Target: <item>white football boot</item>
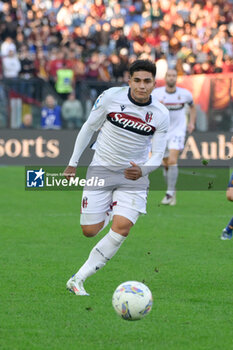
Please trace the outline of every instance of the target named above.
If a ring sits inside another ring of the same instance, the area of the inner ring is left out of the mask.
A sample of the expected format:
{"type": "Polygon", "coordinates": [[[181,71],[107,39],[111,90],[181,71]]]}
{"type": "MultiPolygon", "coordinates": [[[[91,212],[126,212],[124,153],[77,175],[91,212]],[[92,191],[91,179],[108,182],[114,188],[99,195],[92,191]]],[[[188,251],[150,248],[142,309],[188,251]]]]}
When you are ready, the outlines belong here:
{"type": "Polygon", "coordinates": [[[173,196],[172,196],[168,194],[167,193],[163,199],[162,198],[161,204],[165,205],[169,205],[172,206],[176,205],[176,194],[175,192],[173,196]]]}
{"type": "Polygon", "coordinates": [[[73,275],[68,281],[66,285],[66,287],[68,290],[76,295],[85,296],[89,296],[89,295],[84,288],[83,283],[83,281],[79,279],[76,278],[75,279],[73,275]]]}

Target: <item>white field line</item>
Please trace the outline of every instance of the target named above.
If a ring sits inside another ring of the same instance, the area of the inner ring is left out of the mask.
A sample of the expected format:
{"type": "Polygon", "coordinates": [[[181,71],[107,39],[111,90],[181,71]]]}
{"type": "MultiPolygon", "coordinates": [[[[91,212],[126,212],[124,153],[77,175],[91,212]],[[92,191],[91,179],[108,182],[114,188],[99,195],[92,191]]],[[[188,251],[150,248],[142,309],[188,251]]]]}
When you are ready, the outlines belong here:
{"type": "Polygon", "coordinates": [[[193,171],[184,170],[180,169],[179,172],[181,174],[196,176],[211,178],[217,178],[217,176],[213,174],[206,174],[200,173],[193,171]]]}

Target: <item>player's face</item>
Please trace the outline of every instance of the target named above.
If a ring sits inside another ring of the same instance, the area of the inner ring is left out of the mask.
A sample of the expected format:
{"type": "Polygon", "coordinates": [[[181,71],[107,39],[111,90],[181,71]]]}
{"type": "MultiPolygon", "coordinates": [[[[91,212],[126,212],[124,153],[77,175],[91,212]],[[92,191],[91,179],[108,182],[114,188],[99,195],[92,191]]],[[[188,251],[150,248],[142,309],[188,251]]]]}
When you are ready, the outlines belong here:
{"type": "Polygon", "coordinates": [[[177,72],[174,70],[168,70],[166,74],[165,79],[166,85],[170,87],[170,88],[175,87],[177,79],[177,72]]]}
{"type": "Polygon", "coordinates": [[[132,76],[130,76],[129,83],[129,85],[131,89],[131,96],[136,102],[140,103],[144,103],[148,102],[150,97],[151,93],[155,86],[155,79],[152,74],[151,72],[143,71],[136,71],[138,72],[134,72],[132,76]]]}

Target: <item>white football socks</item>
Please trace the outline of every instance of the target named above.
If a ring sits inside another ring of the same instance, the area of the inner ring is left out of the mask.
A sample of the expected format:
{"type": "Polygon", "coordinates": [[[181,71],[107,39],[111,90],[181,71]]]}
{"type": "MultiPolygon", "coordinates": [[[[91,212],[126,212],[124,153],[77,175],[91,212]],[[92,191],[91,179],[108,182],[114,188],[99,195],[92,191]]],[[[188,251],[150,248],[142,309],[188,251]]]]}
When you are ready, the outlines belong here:
{"type": "Polygon", "coordinates": [[[168,167],[167,176],[167,191],[166,193],[172,196],[173,196],[176,190],[176,186],[178,175],[178,165],[176,164],[177,165],[172,165],[168,167]]]}
{"type": "Polygon", "coordinates": [[[85,281],[85,279],[93,274],[98,270],[105,266],[106,262],[110,260],[116,253],[126,238],[123,236],[115,232],[111,229],[96,245],[91,251],[89,256],[87,260],[84,264],[75,275],[74,277],[85,281]]]}

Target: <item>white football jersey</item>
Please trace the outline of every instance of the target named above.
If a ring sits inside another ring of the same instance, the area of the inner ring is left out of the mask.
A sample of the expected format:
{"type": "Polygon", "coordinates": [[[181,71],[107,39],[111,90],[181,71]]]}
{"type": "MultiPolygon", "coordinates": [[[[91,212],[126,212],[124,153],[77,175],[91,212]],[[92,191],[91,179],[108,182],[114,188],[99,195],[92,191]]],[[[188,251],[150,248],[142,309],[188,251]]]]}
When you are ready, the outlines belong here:
{"type": "Polygon", "coordinates": [[[161,134],[165,137],[168,130],[169,122],[169,113],[165,106],[151,97],[147,104],[139,104],[132,99],[129,93],[129,87],[115,87],[107,90],[98,97],[94,105],[87,122],[89,126],[92,130],[100,130],[95,146],[95,153],[92,164],[98,164],[104,166],[123,166],[128,165],[132,161],[139,165],[143,164],[148,160],[149,152],[151,145],[151,141],[157,134],[161,134]]]}
{"type": "Polygon", "coordinates": [[[152,96],[154,97],[159,101],[166,106],[170,113],[170,126],[168,132],[168,139],[170,135],[183,136],[186,132],[186,121],[185,108],[185,104],[192,106],[193,104],[193,98],[191,93],[187,89],[176,87],[176,91],[172,93],[167,92],[165,86],[153,89],[152,96]]]}

